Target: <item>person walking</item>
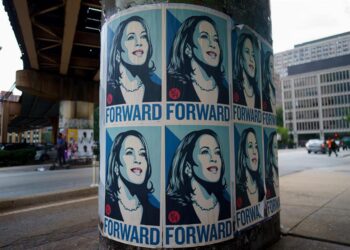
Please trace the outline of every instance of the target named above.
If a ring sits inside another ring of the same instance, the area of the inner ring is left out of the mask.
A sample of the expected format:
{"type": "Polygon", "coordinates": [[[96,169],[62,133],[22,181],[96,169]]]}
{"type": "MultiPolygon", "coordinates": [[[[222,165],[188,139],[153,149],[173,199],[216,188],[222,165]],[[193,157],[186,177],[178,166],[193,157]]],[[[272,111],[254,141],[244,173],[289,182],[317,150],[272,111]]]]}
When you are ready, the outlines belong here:
{"type": "Polygon", "coordinates": [[[56,147],[57,149],[57,156],[59,164],[59,167],[62,167],[65,163],[66,165],[65,158],[65,141],[63,137],[62,133],[59,133],[58,135],[56,147]]]}

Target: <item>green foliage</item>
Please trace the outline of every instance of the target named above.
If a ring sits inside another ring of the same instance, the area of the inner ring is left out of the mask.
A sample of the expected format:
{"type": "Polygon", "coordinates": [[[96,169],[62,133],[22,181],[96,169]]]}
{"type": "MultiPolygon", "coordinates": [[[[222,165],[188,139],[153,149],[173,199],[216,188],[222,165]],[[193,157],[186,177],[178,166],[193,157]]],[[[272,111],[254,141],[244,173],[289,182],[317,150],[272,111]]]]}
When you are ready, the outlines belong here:
{"type": "Polygon", "coordinates": [[[280,126],[278,126],[277,129],[277,133],[280,134],[281,138],[281,143],[284,144],[288,144],[289,137],[288,133],[288,129],[280,126]]]}
{"type": "Polygon", "coordinates": [[[282,127],[284,126],[283,119],[283,111],[282,107],[277,107],[276,112],[277,126],[282,127]]]}

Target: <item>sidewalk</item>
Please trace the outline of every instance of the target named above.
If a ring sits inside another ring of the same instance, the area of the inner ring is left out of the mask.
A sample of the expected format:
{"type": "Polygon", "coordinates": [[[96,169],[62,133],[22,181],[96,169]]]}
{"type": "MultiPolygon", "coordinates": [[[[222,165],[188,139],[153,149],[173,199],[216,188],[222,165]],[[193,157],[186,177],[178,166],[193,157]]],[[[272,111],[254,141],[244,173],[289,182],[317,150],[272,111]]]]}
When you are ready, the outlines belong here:
{"type": "MultiPolygon", "coordinates": [[[[285,250],[294,249],[350,249],[350,166],[340,166],[342,167],[326,168],[308,170],[280,177],[281,214],[281,229],[282,233],[281,240],[269,248],[273,250],[281,249],[285,250]]],[[[74,249],[96,249],[98,245],[98,238],[97,221],[93,221],[83,227],[72,227],[69,233],[69,237],[58,229],[55,233],[50,236],[50,240],[41,238],[33,239],[36,242],[31,245],[26,242],[26,246],[39,247],[42,249],[68,249],[74,247],[74,249]]]]}
{"type": "Polygon", "coordinates": [[[280,182],[281,210],[281,230],[283,235],[278,243],[270,248],[273,249],[350,249],[350,166],[343,166],[339,167],[308,170],[281,177],[280,182]]]}

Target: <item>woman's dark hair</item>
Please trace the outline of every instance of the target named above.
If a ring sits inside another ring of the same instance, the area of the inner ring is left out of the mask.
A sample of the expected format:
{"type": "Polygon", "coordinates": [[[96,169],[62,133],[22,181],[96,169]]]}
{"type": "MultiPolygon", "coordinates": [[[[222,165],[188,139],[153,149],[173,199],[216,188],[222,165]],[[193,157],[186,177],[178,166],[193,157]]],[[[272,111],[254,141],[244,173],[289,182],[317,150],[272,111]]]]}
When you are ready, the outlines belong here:
{"type": "Polygon", "coordinates": [[[270,101],[271,98],[270,93],[270,88],[272,88],[272,90],[275,94],[275,87],[273,83],[273,72],[270,71],[270,57],[273,56],[272,52],[270,51],[268,51],[264,54],[263,59],[263,72],[262,77],[263,81],[263,85],[264,101],[270,101]]]}
{"type": "MultiPolygon", "coordinates": [[[[140,140],[144,147],[145,151],[145,157],[147,164],[147,169],[144,182],[140,184],[144,189],[142,190],[147,190],[148,193],[152,193],[154,191],[152,182],[148,188],[148,183],[151,176],[152,169],[151,164],[149,157],[149,152],[147,144],[142,134],[134,130],[123,132],[117,135],[113,143],[108,162],[108,171],[106,185],[106,190],[116,195],[119,191],[118,187],[118,183],[120,176],[120,171],[118,171],[119,175],[117,175],[115,169],[118,168],[123,167],[120,158],[120,153],[122,145],[125,140],[127,136],[135,136],[140,140]]],[[[139,196],[140,194],[136,194],[139,196]]]]}
{"type": "MultiPolygon", "coordinates": [[[[152,56],[153,52],[152,43],[151,43],[149,30],[143,18],[137,16],[133,16],[121,22],[115,32],[115,35],[113,40],[111,52],[109,60],[108,69],[108,84],[109,84],[115,87],[120,85],[120,76],[121,74],[119,68],[120,62],[115,58],[119,57],[121,62],[122,60],[121,53],[124,52],[121,45],[124,32],[125,29],[128,24],[133,21],[141,23],[147,34],[146,38],[149,45],[149,48],[145,63],[145,65],[139,66],[134,66],[133,68],[140,74],[139,76],[142,82],[144,82],[145,78],[149,78],[152,72],[155,70],[154,63],[150,65],[150,60],[152,56]],[[142,70],[139,70],[141,66],[142,70]]],[[[128,67],[125,65],[128,64],[124,62],[124,66],[128,67]]],[[[133,66],[129,65],[129,68],[133,66]]]]}
{"type": "Polygon", "coordinates": [[[274,168],[277,174],[278,172],[278,166],[275,164],[274,157],[276,157],[274,154],[274,148],[273,150],[274,144],[274,138],[277,134],[276,131],[274,131],[269,135],[267,145],[266,159],[265,162],[265,177],[267,184],[273,185],[274,181],[273,176],[273,170],[274,168]]]}
{"type": "MultiPolygon", "coordinates": [[[[192,49],[196,47],[193,40],[193,35],[198,24],[202,21],[206,21],[213,25],[214,29],[217,30],[215,22],[209,17],[205,16],[191,16],[184,21],[178,30],[173,41],[169,56],[170,60],[167,68],[168,74],[171,78],[176,79],[179,83],[185,84],[191,81],[191,75],[194,71],[191,64],[191,59],[185,52],[187,45],[192,49]]],[[[223,55],[220,52],[219,65],[215,67],[206,66],[212,69],[206,74],[212,74],[216,82],[224,82],[224,72],[222,68],[223,55]]],[[[221,51],[220,41],[218,41],[219,46],[221,51]]]]}
{"type": "MultiPolygon", "coordinates": [[[[250,40],[253,46],[254,51],[255,51],[254,55],[255,63],[255,76],[252,80],[251,84],[254,90],[255,94],[259,93],[257,68],[259,64],[257,59],[258,49],[259,48],[258,41],[255,35],[246,33],[241,33],[238,38],[237,45],[235,50],[233,68],[233,76],[234,84],[237,85],[235,88],[243,90],[243,85],[244,77],[243,79],[244,65],[243,48],[244,42],[248,39],[250,40]]],[[[250,78],[248,75],[247,76],[250,78]]]]}
{"type": "MultiPolygon", "coordinates": [[[[242,132],[238,150],[238,155],[236,169],[236,185],[240,186],[246,190],[247,182],[246,169],[248,169],[247,162],[248,154],[247,156],[246,148],[247,138],[249,133],[255,134],[254,135],[257,141],[257,139],[255,130],[252,128],[247,128],[242,132]]],[[[261,157],[258,157],[258,168],[257,172],[260,174],[254,176],[258,176],[259,180],[255,180],[260,184],[262,182],[261,175],[262,177],[260,161],[261,157]]],[[[258,147],[258,151],[259,153],[259,149],[258,147]]]]}
{"type": "MultiPolygon", "coordinates": [[[[213,131],[209,129],[200,130],[191,132],[184,137],[177,148],[172,160],[171,169],[169,172],[168,177],[167,196],[179,202],[179,204],[184,205],[191,203],[191,195],[195,193],[191,186],[191,181],[192,177],[190,177],[185,173],[186,165],[190,164],[193,168],[196,164],[193,158],[193,151],[198,140],[202,135],[209,135],[214,137],[220,148],[219,140],[217,134],[213,131]]],[[[226,187],[226,183],[222,181],[225,170],[225,166],[223,158],[221,152],[220,156],[222,164],[221,175],[217,185],[215,194],[218,196],[222,196],[223,192],[226,187]]]]}

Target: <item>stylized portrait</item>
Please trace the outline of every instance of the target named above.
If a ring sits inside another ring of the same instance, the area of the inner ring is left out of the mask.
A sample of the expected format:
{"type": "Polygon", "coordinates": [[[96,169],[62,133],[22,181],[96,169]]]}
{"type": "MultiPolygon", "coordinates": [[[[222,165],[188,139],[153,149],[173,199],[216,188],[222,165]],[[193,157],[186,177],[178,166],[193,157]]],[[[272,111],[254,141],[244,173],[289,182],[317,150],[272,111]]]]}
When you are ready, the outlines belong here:
{"type": "Polygon", "coordinates": [[[227,87],[224,83],[225,79],[223,63],[223,52],[221,48],[219,35],[217,31],[215,22],[210,17],[204,16],[191,16],[184,21],[178,30],[173,41],[169,57],[167,80],[168,81],[167,98],[168,101],[186,101],[212,103],[228,104],[228,91],[227,87]]]}
{"type": "Polygon", "coordinates": [[[184,137],[178,146],[172,160],[171,168],[168,174],[168,184],[166,194],[166,210],[167,224],[210,224],[230,217],[230,202],[225,195],[226,189],[226,182],[224,176],[225,170],[225,166],[219,141],[217,134],[213,130],[207,129],[206,129],[191,132],[184,137]]]}
{"type": "Polygon", "coordinates": [[[240,138],[236,168],[236,205],[237,209],[240,209],[256,204],[264,199],[265,194],[264,189],[264,183],[262,177],[262,168],[260,162],[259,152],[259,148],[256,133],[253,128],[246,128],[242,133],[240,138]]]}
{"type": "Polygon", "coordinates": [[[121,22],[117,29],[111,46],[111,50],[108,67],[107,96],[107,105],[123,104],[161,101],[161,87],[150,79],[155,67],[152,59],[151,61],[153,50],[148,28],[143,18],[137,16],[133,16],[121,22]]]}
{"type": "Polygon", "coordinates": [[[106,184],[106,215],[112,218],[123,221],[130,224],[159,225],[159,208],[153,205],[150,201],[150,196],[154,191],[152,182],[150,180],[152,172],[152,168],[149,156],[149,152],[147,144],[142,134],[134,130],[119,133],[114,140],[111,150],[108,163],[108,172],[106,184]]]}
{"type": "Polygon", "coordinates": [[[263,59],[263,72],[262,76],[263,82],[263,110],[268,112],[275,113],[276,111],[276,91],[273,79],[274,68],[273,55],[271,51],[268,51],[264,54],[263,59]]]}
{"type": "Polygon", "coordinates": [[[276,131],[273,131],[269,136],[267,142],[267,149],[265,163],[265,177],[266,191],[266,195],[267,199],[269,199],[277,196],[279,192],[279,187],[278,156],[278,152],[277,135],[276,131]]]}
{"type": "Polygon", "coordinates": [[[257,68],[259,63],[257,59],[257,56],[259,52],[259,48],[257,38],[253,34],[241,33],[238,37],[237,45],[235,51],[234,57],[233,74],[233,102],[237,104],[248,106],[250,108],[256,108],[260,109],[261,105],[261,99],[259,85],[258,69],[257,68]]]}

